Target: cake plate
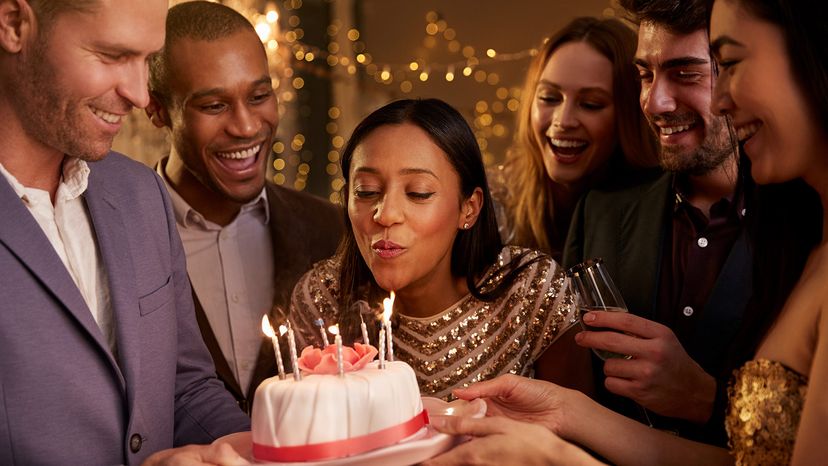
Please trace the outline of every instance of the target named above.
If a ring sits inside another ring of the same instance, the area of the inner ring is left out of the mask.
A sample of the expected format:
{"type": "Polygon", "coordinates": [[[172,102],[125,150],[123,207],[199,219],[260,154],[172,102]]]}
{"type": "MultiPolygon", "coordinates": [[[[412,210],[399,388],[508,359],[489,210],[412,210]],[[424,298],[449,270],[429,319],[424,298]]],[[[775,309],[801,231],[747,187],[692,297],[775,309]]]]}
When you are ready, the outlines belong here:
{"type": "MultiPolygon", "coordinates": [[[[270,466],[401,466],[414,464],[424,461],[448,450],[466,439],[461,436],[454,436],[438,432],[428,425],[412,436],[396,444],[387,447],[348,457],[319,461],[280,463],[254,461],[255,465],[270,466]]],[[[447,402],[431,397],[422,397],[423,408],[432,416],[463,415],[478,418],[485,417],[485,404],[471,404],[463,400],[458,400],[447,402]]]]}

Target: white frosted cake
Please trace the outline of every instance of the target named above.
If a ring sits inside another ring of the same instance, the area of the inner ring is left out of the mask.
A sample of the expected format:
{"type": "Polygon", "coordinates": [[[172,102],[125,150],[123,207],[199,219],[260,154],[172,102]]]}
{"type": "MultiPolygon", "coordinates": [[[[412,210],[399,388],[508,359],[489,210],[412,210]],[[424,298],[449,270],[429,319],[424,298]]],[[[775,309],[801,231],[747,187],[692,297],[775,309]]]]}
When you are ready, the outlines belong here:
{"type": "MultiPolygon", "coordinates": [[[[314,461],[351,456],[397,443],[421,430],[428,422],[422,403],[415,375],[411,367],[402,361],[386,362],[385,369],[380,369],[377,362],[369,362],[377,352],[374,348],[356,344],[356,350],[345,347],[356,355],[359,363],[347,364],[349,368],[342,377],[337,373],[315,373],[304,370],[307,365],[300,360],[303,376],[302,380],[296,382],[291,376],[281,381],[277,376],[266,380],[256,389],[252,417],[253,452],[255,459],[275,462],[314,461]]],[[[303,352],[303,359],[318,362],[323,352],[317,348],[308,359],[308,347],[303,352]]]]}

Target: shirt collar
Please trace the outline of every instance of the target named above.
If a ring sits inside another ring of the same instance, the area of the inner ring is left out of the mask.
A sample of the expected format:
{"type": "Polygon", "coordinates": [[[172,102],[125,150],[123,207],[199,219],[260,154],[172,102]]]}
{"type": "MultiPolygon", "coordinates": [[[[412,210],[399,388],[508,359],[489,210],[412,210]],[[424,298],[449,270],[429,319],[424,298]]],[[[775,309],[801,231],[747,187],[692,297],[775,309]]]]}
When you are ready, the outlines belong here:
{"type": "MultiPolygon", "coordinates": [[[[62,176],[58,187],[59,197],[64,200],[72,200],[82,195],[88,187],[88,178],[90,171],[88,165],[85,161],[75,157],[65,156],[62,165],[62,176]]],[[[29,199],[28,191],[36,188],[26,187],[0,163],[0,172],[9,183],[19,198],[28,203],[29,199]]]]}
{"type": "MultiPolygon", "coordinates": [[[[727,197],[723,197],[712,205],[710,215],[713,216],[726,216],[732,211],[734,206],[736,208],[735,212],[739,220],[747,214],[744,208],[744,193],[739,189],[734,203],[733,196],[727,197]]],[[[689,209],[696,209],[701,215],[701,211],[694,207],[687,201],[685,193],[688,182],[686,178],[680,174],[672,176],[671,187],[674,199],[673,206],[673,212],[676,213],[682,208],[689,209]]]]}
{"type": "MultiPolygon", "coordinates": [[[[176,222],[184,228],[190,228],[197,226],[202,228],[209,227],[215,227],[209,229],[219,229],[221,228],[203,217],[203,215],[190,206],[184,198],[180,196],[170,183],[164,172],[164,166],[166,165],[167,157],[163,157],[156,166],[156,171],[163,181],[170,196],[176,222]]],[[[263,188],[257,197],[242,206],[238,215],[244,215],[251,214],[260,216],[262,223],[266,225],[270,223],[270,211],[268,207],[267,190],[263,188]]]]}

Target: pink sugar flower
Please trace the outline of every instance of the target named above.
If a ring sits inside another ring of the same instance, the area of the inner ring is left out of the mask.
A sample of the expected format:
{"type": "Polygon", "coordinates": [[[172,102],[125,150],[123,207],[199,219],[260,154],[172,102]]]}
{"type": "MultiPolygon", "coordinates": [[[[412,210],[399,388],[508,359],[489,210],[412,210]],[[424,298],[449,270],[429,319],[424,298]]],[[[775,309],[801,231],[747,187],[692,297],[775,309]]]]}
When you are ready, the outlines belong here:
{"type": "MultiPolygon", "coordinates": [[[[299,367],[304,374],[338,374],[336,355],[336,345],[329,345],[324,349],[320,349],[316,347],[310,346],[305,347],[302,351],[298,361],[299,367]]],[[[356,342],[353,347],[347,346],[342,348],[344,372],[358,371],[374,359],[378,352],[376,348],[371,345],[366,345],[356,342]]]]}

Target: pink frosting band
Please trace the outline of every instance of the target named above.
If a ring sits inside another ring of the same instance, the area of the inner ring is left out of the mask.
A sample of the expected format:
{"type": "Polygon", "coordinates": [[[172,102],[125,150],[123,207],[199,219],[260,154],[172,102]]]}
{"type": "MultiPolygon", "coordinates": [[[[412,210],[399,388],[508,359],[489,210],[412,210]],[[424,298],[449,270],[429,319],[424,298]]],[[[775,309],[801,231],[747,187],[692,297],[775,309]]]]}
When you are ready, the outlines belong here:
{"type": "Polygon", "coordinates": [[[350,439],[298,446],[276,447],[253,443],[253,456],[258,460],[281,462],[313,461],[351,456],[397,443],[407,437],[411,436],[429,423],[427,411],[423,410],[408,421],[373,433],[350,439]]]}

